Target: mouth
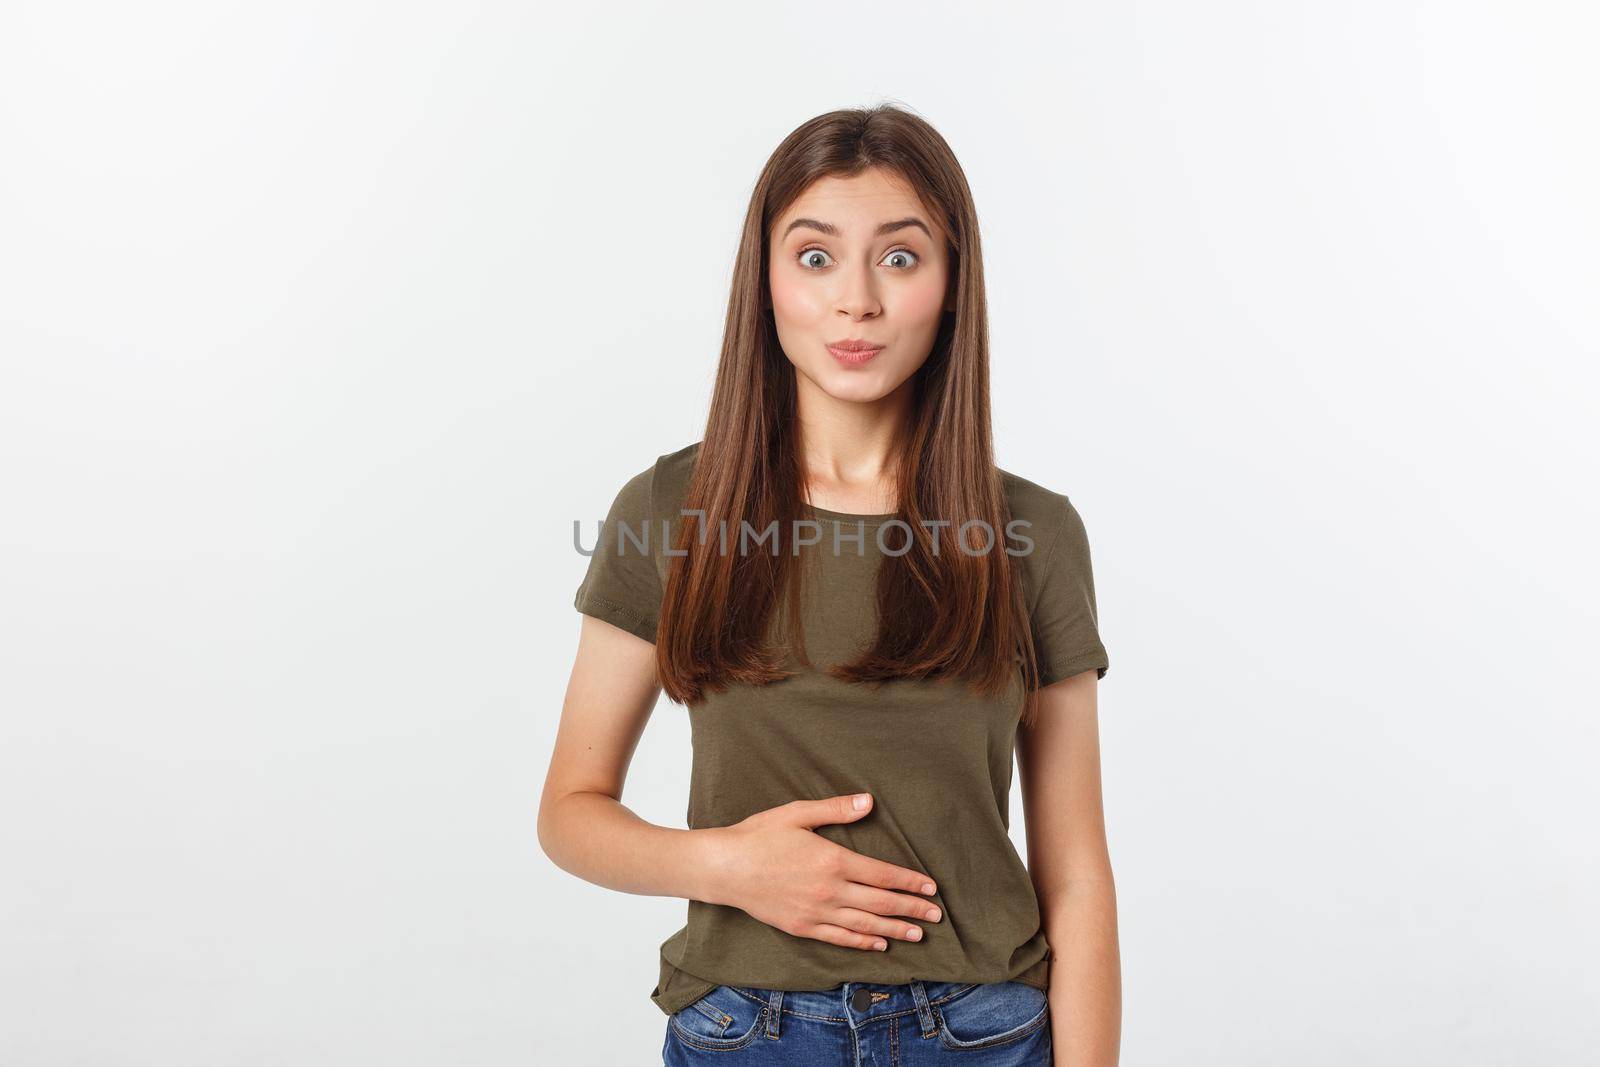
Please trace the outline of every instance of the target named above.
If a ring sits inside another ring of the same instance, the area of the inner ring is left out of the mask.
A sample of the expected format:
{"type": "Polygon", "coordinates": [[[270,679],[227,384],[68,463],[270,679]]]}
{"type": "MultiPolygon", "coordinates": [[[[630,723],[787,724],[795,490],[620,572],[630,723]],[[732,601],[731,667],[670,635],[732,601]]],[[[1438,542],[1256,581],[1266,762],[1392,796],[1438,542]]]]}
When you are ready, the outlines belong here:
{"type": "Polygon", "coordinates": [[[885,346],[861,340],[848,340],[826,345],[831,355],[842,364],[850,366],[858,366],[866,363],[883,350],[885,346]]]}

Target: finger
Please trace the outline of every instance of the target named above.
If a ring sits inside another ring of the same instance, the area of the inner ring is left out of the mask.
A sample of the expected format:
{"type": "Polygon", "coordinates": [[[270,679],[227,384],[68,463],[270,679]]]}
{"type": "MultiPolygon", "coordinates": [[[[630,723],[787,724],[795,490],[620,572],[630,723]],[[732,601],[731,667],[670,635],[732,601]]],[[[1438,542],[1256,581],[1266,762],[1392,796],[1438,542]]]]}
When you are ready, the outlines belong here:
{"type": "Polygon", "coordinates": [[[840,891],[838,902],[840,906],[853,908],[881,916],[904,916],[915,919],[936,922],[942,918],[942,912],[938,905],[918,896],[897,893],[858,883],[849,883],[840,891]]]}
{"type": "Polygon", "coordinates": [[[831,918],[832,924],[861,933],[881,935],[886,938],[914,942],[922,940],[924,931],[918,926],[857,909],[845,907],[837,910],[831,918]]]}
{"type": "Polygon", "coordinates": [[[844,795],[813,800],[798,800],[789,802],[785,807],[796,824],[808,828],[835,823],[854,822],[872,810],[872,794],[862,793],[844,795]]]}
{"type": "Polygon", "coordinates": [[[932,878],[921,873],[845,849],[848,854],[844,866],[844,875],[853,881],[881,888],[930,895],[938,890],[932,878]]]}
{"type": "Polygon", "coordinates": [[[828,923],[818,923],[805,936],[844,947],[873,951],[882,951],[887,949],[887,942],[885,938],[864,934],[842,927],[828,923]]]}

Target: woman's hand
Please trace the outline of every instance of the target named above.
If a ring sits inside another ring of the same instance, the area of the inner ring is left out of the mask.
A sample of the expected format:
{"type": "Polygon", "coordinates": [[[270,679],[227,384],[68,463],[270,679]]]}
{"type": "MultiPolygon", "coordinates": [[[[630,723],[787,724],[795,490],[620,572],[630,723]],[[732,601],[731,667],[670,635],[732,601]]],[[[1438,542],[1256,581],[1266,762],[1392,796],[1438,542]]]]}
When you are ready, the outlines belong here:
{"type": "Polygon", "coordinates": [[[865,950],[887,950],[887,937],[917,942],[922,936],[921,928],[887,916],[905,916],[938,922],[940,908],[916,894],[933,894],[937,889],[931,878],[922,873],[859,854],[811,831],[822,824],[854,822],[871,810],[871,794],[856,794],[812,800],[798,800],[758,812],[735,824],[701,831],[711,836],[716,869],[711,878],[713,902],[737,907],[757,919],[793,935],[865,950]]]}

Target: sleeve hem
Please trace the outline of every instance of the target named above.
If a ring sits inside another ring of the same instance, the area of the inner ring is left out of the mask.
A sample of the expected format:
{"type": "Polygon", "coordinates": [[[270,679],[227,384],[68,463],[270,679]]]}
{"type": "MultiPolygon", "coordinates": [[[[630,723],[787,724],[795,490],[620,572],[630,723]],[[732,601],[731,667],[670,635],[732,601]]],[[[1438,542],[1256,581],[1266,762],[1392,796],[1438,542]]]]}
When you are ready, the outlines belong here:
{"type": "Polygon", "coordinates": [[[1097,669],[1097,680],[1105,677],[1109,668],[1108,658],[1103,650],[1091,650],[1065,660],[1060,666],[1040,666],[1038,688],[1042,689],[1057,682],[1091,669],[1097,669]]]}
{"type": "Polygon", "coordinates": [[[608,600],[591,592],[580,591],[574,599],[574,606],[579,612],[612,624],[646,641],[655,643],[655,622],[636,611],[608,600]]]}

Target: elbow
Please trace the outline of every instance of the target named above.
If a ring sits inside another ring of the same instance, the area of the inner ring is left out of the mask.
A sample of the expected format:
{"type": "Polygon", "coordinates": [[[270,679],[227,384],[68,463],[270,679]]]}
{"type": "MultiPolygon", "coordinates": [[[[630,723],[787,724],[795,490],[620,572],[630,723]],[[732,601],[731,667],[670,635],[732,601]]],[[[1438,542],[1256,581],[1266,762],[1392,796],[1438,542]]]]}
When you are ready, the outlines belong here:
{"type": "Polygon", "coordinates": [[[557,815],[558,801],[546,795],[539,804],[536,819],[536,836],[541,852],[548,858],[559,866],[556,855],[558,848],[558,819],[557,815]]]}
{"type": "Polygon", "coordinates": [[[565,870],[571,870],[562,860],[572,854],[566,843],[578,839],[566,832],[566,823],[582,815],[571,810],[571,801],[582,792],[559,792],[547,791],[542,798],[536,818],[536,834],[541,851],[557,866],[565,870]]]}
{"type": "Polygon", "coordinates": [[[613,803],[619,803],[614,795],[600,790],[580,788],[570,788],[564,791],[546,791],[541,801],[536,820],[536,833],[541,849],[548,858],[559,867],[570,872],[574,869],[564,859],[571,860],[582,851],[578,844],[593,834],[596,810],[584,807],[592,798],[602,798],[613,803]]]}

